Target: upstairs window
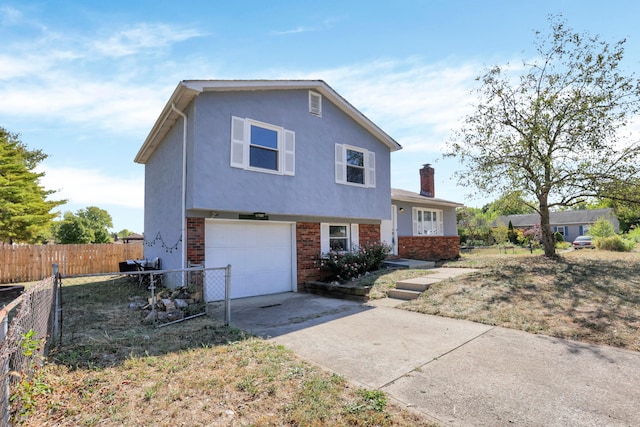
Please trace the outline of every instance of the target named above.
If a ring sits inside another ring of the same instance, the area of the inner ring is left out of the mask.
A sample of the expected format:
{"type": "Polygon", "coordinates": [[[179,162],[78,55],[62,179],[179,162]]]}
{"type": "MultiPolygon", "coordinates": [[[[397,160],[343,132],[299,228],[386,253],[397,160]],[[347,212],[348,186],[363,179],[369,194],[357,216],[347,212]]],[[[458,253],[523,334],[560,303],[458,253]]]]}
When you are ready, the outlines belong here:
{"type": "Polygon", "coordinates": [[[335,183],[361,186],[374,188],[376,186],[375,163],[375,153],[362,148],[355,147],[347,145],[335,144],[335,183]]]}
{"type": "Polygon", "coordinates": [[[253,167],[278,171],[279,143],[278,143],[280,136],[278,131],[274,129],[261,126],[255,123],[250,123],[250,139],[249,144],[250,148],[249,165],[253,167]]]}
{"type": "Polygon", "coordinates": [[[231,160],[230,165],[233,167],[256,171],[286,175],[295,175],[295,132],[277,126],[250,119],[232,117],[231,136],[231,160]]]}

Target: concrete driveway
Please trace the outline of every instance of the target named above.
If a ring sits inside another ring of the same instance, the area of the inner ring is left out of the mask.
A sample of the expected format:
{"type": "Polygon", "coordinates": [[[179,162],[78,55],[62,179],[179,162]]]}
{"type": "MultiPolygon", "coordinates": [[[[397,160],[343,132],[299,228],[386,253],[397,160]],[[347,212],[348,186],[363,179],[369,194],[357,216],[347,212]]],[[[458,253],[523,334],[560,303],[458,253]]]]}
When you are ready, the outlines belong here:
{"type": "Polygon", "coordinates": [[[342,375],[354,383],[369,389],[380,389],[400,403],[419,411],[443,425],[464,426],[640,426],[640,353],[564,340],[497,327],[410,312],[385,305],[387,299],[365,304],[305,294],[288,293],[232,301],[231,325],[262,336],[285,346],[309,361],[342,375]]]}

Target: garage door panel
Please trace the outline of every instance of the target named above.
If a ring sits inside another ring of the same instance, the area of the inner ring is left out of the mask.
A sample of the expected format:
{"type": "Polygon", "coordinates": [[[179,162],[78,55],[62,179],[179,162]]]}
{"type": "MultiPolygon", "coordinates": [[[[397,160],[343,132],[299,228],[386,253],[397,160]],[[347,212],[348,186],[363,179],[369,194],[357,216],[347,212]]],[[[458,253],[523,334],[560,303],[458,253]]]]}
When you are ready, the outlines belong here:
{"type": "Polygon", "coordinates": [[[290,224],[278,223],[224,222],[214,221],[207,223],[205,233],[205,262],[207,266],[219,266],[231,264],[232,268],[231,277],[231,297],[235,298],[291,291],[294,283],[293,270],[292,228],[290,224]]]}

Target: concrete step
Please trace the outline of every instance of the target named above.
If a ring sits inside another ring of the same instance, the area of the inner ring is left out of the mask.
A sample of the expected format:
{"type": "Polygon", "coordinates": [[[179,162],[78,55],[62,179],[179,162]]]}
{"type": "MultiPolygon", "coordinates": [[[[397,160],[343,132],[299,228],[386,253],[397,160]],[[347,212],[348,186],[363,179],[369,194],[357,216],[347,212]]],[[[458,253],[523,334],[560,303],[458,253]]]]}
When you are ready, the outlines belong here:
{"type": "Polygon", "coordinates": [[[435,267],[435,262],[431,261],[415,260],[409,259],[400,258],[396,259],[388,259],[383,262],[383,265],[388,267],[395,268],[400,268],[423,269],[430,269],[435,267]]]}
{"type": "Polygon", "coordinates": [[[414,283],[402,281],[400,281],[396,283],[396,289],[409,290],[419,292],[423,292],[427,290],[430,286],[430,284],[418,283],[414,283]]]}
{"type": "Polygon", "coordinates": [[[405,300],[411,300],[416,299],[420,296],[421,292],[411,290],[399,289],[389,289],[387,295],[390,298],[405,300]]]}

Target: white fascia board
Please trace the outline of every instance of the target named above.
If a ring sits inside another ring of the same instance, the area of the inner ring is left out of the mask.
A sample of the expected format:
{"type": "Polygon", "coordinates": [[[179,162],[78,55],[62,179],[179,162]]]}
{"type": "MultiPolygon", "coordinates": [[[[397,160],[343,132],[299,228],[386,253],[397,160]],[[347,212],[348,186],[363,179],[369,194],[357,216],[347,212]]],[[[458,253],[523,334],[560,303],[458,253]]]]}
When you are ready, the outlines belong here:
{"type": "Polygon", "coordinates": [[[464,207],[464,204],[456,202],[439,199],[426,198],[424,199],[417,197],[395,196],[392,199],[392,203],[395,201],[399,201],[429,206],[452,207],[456,208],[460,207],[464,207]]]}
{"type": "Polygon", "coordinates": [[[176,88],[169,99],[138,152],[134,160],[137,163],[144,164],[160,142],[173,125],[178,118],[178,114],[170,107],[174,105],[178,110],[183,111],[196,96],[200,91],[181,82],[176,88]]]}

